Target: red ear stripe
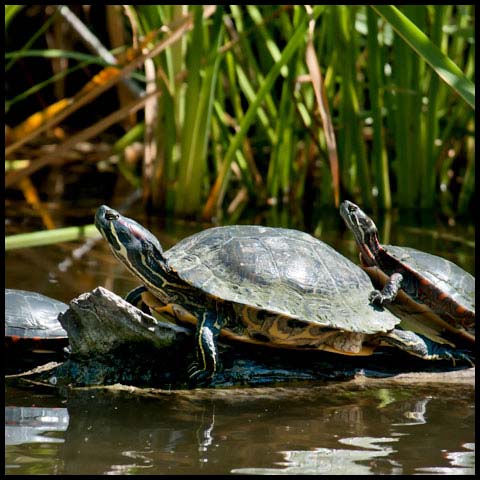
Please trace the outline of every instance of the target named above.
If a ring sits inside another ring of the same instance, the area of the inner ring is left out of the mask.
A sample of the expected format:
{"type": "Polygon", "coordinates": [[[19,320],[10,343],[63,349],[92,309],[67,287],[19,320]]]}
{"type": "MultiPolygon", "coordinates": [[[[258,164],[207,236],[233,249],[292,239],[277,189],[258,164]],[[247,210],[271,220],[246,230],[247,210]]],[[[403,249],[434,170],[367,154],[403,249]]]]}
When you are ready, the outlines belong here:
{"type": "Polygon", "coordinates": [[[134,225],[127,225],[127,226],[133,235],[140,240],[144,238],[144,236],[141,231],[137,229],[134,225]]]}

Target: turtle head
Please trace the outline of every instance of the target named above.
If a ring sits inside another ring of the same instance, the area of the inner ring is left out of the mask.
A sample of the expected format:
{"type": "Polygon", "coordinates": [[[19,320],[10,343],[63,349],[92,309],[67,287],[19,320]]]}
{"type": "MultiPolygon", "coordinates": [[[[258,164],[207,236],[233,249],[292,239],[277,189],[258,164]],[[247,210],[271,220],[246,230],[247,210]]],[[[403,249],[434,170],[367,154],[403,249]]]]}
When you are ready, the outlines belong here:
{"type": "Polygon", "coordinates": [[[136,275],[142,277],[150,270],[164,266],[165,262],[162,254],[163,250],[157,238],[149,231],[132,219],[123,216],[115,210],[102,204],[98,209],[95,215],[95,225],[109,245],[114,255],[136,275]]]}
{"type": "Polygon", "coordinates": [[[347,226],[352,232],[361,252],[363,260],[370,266],[376,265],[375,258],[376,254],[380,248],[380,244],[378,238],[378,231],[376,225],[370,217],[354,203],[347,200],[340,204],[340,214],[347,226]]]}

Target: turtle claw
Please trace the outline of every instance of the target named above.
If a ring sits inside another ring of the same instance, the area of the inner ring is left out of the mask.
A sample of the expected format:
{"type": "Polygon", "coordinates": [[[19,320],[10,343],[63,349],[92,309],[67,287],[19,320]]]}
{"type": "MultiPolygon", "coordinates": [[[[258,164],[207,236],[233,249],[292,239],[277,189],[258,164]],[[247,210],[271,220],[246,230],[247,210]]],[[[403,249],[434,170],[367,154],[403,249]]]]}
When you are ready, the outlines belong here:
{"type": "Polygon", "coordinates": [[[369,295],[369,302],[372,304],[379,305],[379,306],[383,305],[384,301],[384,297],[380,291],[378,290],[373,290],[369,295]]]}
{"type": "Polygon", "coordinates": [[[461,350],[452,350],[438,346],[433,356],[434,358],[441,359],[450,360],[455,367],[457,362],[457,361],[469,363],[472,367],[475,366],[471,353],[461,350]]]}
{"type": "Polygon", "coordinates": [[[393,273],[388,282],[381,291],[377,290],[372,291],[369,296],[370,303],[375,304],[380,306],[384,304],[393,302],[395,299],[401,286],[403,280],[403,276],[399,273],[393,273]]]}
{"type": "Polygon", "coordinates": [[[187,370],[189,377],[195,373],[197,371],[202,370],[197,362],[192,362],[188,368],[187,370]]]}
{"type": "Polygon", "coordinates": [[[201,367],[197,362],[193,362],[189,367],[187,371],[188,375],[188,382],[190,386],[194,387],[203,386],[209,383],[210,380],[212,379],[213,373],[207,370],[201,368],[201,367]]]}
{"type": "Polygon", "coordinates": [[[455,366],[455,360],[458,360],[463,361],[468,363],[473,367],[475,366],[475,362],[473,360],[471,355],[466,352],[462,351],[455,351],[453,356],[453,362],[455,366]]]}

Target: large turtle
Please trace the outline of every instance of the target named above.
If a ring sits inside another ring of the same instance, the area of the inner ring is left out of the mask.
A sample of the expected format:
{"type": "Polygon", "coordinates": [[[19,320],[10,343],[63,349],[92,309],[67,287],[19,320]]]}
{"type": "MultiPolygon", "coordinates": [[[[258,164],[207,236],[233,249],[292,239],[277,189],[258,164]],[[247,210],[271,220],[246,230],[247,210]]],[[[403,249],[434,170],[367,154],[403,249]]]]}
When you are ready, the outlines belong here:
{"type": "Polygon", "coordinates": [[[340,207],[340,213],[346,224],[353,234],[360,251],[360,261],[369,273],[376,276],[375,270],[368,267],[377,267],[389,278],[381,290],[373,290],[370,295],[371,302],[381,305],[393,304],[401,288],[413,302],[426,305],[440,320],[438,324],[455,333],[471,343],[475,343],[475,278],[455,264],[443,258],[411,248],[380,244],[376,225],[371,218],[356,205],[349,201],[344,201],[340,207]]]}
{"type": "Polygon", "coordinates": [[[196,361],[189,374],[195,382],[207,380],[218,368],[217,337],[221,334],[235,340],[285,348],[318,349],[349,355],[370,355],[378,345],[394,346],[425,359],[465,358],[462,354],[413,333],[396,328],[401,320],[388,311],[369,304],[368,295],[372,288],[368,275],[352,262],[321,241],[305,233],[289,229],[242,225],[210,228],[183,240],[164,253],[155,236],[135,221],[106,206],[101,206],[95,214],[95,224],[110,246],[114,255],[142,282],[142,286],[126,297],[134,304],[146,289],[156,300],[156,311],[170,315],[179,321],[196,325],[196,361]]]}

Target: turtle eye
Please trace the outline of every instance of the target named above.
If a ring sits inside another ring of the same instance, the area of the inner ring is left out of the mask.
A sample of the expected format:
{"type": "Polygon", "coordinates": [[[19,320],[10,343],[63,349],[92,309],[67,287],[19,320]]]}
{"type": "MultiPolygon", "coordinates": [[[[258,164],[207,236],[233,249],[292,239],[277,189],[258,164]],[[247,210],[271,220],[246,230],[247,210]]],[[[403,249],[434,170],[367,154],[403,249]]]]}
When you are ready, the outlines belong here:
{"type": "Polygon", "coordinates": [[[109,221],[118,219],[118,214],[116,212],[108,211],[105,214],[105,216],[106,220],[110,220],[109,221]]]}

